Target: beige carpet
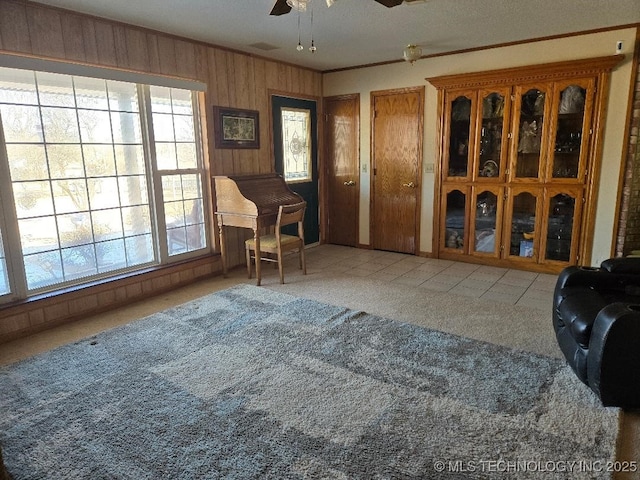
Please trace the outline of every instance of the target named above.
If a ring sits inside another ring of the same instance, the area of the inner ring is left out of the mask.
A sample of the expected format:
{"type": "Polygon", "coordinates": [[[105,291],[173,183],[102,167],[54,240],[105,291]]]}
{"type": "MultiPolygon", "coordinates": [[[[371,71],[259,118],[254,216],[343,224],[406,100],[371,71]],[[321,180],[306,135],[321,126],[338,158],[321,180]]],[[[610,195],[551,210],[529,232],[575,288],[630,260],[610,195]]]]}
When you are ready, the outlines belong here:
{"type": "Polygon", "coordinates": [[[335,305],[343,306],[471,338],[553,357],[563,358],[554,337],[549,313],[536,309],[478,299],[466,298],[446,292],[429,291],[419,288],[345,275],[317,272],[302,276],[295,271],[288,275],[287,283],[281,285],[268,276],[262,287],[335,305]]]}
{"type": "MultiPolygon", "coordinates": [[[[264,288],[241,284],[63,347],[0,370],[0,396],[4,414],[0,419],[0,431],[9,470],[18,478],[120,478],[124,479],[249,478],[413,478],[418,479],[481,478],[556,479],[547,466],[579,461],[613,462],[619,411],[602,408],[561,359],[516,350],[264,288]],[[481,462],[519,462],[515,475],[491,475],[481,462]],[[459,461],[476,470],[476,475],[460,475],[459,461]]],[[[601,480],[601,472],[565,471],[562,478],[601,480]]]]}
{"type": "MultiPolygon", "coordinates": [[[[285,273],[286,284],[280,286],[276,270],[265,268],[264,288],[287,293],[331,304],[344,306],[468,337],[555,357],[561,357],[551,326],[551,313],[536,309],[477,299],[465,298],[455,295],[346,275],[311,267],[307,276],[303,276],[294,268],[286,268],[285,273]]],[[[238,283],[255,283],[246,278],[246,269],[239,267],[231,271],[228,278],[215,277],[142,302],[119,309],[6,344],[0,348],[0,364],[7,364],[136,319],[238,283]]],[[[622,417],[621,431],[619,437],[618,460],[637,461],[640,457],[640,415],[635,412],[625,412],[622,417]]],[[[616,474],[615,479],[640,479],[638,472],[629,474],[616,474]]]]}
{"type": "MultiPolygon", "coordinates": [[[[538,309],[463,297],[449,293],[427,291],[421,288],[399,285],[327,271],[313,271],[305,277],[291,267],[287,272],[287,283],[281,285],[275,277],[267,276],[262,287],[332,304],[343,306],[463,336],[545,355],[562,358],[551,324],[551,313],[538,309]]],[[[617,461],[630,463],[619,465],[633,471],[614,472],[611,478],[618,480],[640,480],[640,412],[622,412],[620,419],[620,430],[618,440],[617,461]]],[[[549,303],[551,309],[551,297],[549,303]]]]}

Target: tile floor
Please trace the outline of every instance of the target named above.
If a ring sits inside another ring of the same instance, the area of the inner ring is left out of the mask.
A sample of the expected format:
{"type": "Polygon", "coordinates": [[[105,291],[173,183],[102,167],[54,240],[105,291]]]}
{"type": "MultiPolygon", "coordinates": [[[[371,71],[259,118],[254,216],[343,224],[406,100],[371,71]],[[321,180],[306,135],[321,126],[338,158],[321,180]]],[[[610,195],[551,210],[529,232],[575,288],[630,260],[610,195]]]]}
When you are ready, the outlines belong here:
{"type": "MultiPolygon", "coordinates": [[[[457,294],[462,296],[483,299],[548,310],[557,275],[533,272],[415,256],[392,252],[360,249],[334,245],[321,245],[306,249],[306,257],[308,270],[335,274],[350,275],[406,285],[412,287],[457,294]]],[[[297,255],[293,254],[287,260],[285,275],[294,268],[297,261],[297,255]]],[[[263,278],[267,279],[272,276],[277,276],[277,272],[269,268],[263,268],[263,278]]]]}

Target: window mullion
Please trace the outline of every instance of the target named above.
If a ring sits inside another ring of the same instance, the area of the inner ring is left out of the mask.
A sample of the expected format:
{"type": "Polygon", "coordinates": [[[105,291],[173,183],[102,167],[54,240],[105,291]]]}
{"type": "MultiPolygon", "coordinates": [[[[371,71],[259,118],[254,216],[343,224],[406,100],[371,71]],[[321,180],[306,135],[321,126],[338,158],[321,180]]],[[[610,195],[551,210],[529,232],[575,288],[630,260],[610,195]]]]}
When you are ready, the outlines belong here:
{"type": "Polygon", "coordinates": [[[203,216],[205,223],[205,240],[207,248],[211,248],[211,236],[209,231],[207,225],[214,225],[216,222],[210,222],[211,216],[210,211],[211,207],[211,203],[208,199],[212,199],[211,183],[209,180],[211,176],[209,164],[205,161],[202,125],[200,111],[200,101],[203,96],[194,94],[192,96],[192,107],[197,159],[198,163],[199,173],[201,173],[201,185],[203,196],[203,216]]]}
{"type": "Polygon", "coordinates": [[[12,184],[5,139],[2,124],[0,117],[0,228],[2,235],[10,293],[0,297],[10,300],[27,297],[27,288],[25,267],[22,261],[22,250],[12,184]]]}
{"type": "Polygon", "coordinates": [[[155,142],[155,138],[153,128],[153,119],[151,105],[150,91],[149,86],[143,85],[138,85],[138,90],[141,101],[140,116],[141,114],[143,142],[145,152],[147,175],[150,186],[149,192],[150,200],[150,207],[153,213],[152,216],[153,230],[156,238],[154,243],[160,263],[164,263],[168,257],[168,248],[166,234],[166,228],[165,215],[162,191],[162,176],[157,167],[155,142]]]}

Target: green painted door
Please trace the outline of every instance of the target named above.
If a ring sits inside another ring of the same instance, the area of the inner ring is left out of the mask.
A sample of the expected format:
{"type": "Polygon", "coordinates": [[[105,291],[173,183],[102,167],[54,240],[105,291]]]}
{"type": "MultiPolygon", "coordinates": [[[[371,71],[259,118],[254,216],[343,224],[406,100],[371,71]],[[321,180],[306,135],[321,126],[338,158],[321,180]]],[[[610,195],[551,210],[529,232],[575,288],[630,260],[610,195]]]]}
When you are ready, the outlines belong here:
{"type": "Polygon", "coordinates": [[[307,204],[304,223],[305,235],[305,244],[317,243],[320,237],[319,224],[318,163],[317,130],[317,109],[316,102],[312,100],[299,99],[273,95],[272,100],[272,117],[275,163],[275,170],[284,177],[289,188],[303,197],[307,204]]]}

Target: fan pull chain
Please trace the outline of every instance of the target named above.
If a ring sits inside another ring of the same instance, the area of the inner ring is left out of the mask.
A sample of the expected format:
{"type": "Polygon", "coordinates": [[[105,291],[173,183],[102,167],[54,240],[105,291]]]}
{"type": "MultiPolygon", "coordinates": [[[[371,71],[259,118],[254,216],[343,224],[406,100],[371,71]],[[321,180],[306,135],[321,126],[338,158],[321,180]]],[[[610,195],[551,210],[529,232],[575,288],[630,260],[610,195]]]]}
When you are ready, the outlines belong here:
{"type": "Polygon", "coordinates": [[[314,10],[313,8],[313,4],[310,0],[311,8],[311,45],[309,49],[311,53],[315,53],[317,49],[316,48],[314,43],[313,28],[313,14],[314,10]]]}
{"type": "Polygon", "coordinates": [[[300,19],[300,11],[299,8],[297,12],[298,16],[298,43],[297,48],[296,46],[297,51],[302,51],[304,48],[301,43],[301,38],[300,19]]]}

